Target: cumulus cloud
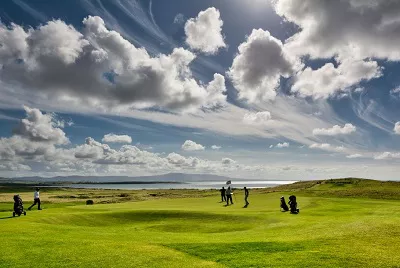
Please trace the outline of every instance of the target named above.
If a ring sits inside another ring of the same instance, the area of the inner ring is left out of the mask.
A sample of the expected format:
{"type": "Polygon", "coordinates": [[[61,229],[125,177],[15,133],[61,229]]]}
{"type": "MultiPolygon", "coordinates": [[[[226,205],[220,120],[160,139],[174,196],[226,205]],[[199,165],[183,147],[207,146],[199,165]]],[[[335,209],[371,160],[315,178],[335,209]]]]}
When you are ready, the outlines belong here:
{"type": "Polygon", "coordinates": [[[287,142],[282,142],[284,143],[279,143],[274,146],[275,145],[270,145],[269,148],[271,149],[275,147],[275,148],[279,148],[279,149],[283,148],[287,148],[291,145],[287,142]]]}
{"type": "Polygon", "coordinates": [[[192,18],[187,21],[184,28],[186,36],[186,42],[192,49],[201,51],[208,54],[215,54],[218,50],[218,49],[226,47],[222,31],[223,22],[220,17],[220,13],[214,6],[200,12],[196,18],[192,18]]]}
{"type": "Polygon", "coordinates": [[[282,142],[284,143],[279,143],[274,147],[279,148],[287,148],[291,145],[287,142],[282,142]]]}
{"type": "Polygon", "coordinates": [[[396,122],[394,128],[394,132],[399,135],[400,135],[400,121],[398,122],[396,122]]]}
{"type": "Polygon", "coordinates": [[[376,61],[365,61],[361,60],[345,59],[336,68],[332,63],[328,63],[318,69],[314,70],[310,67],[308,67],[298,73],[295,78],[291,91],[298,94],[303,97],[311,97],[315,99],[325,99],[334,96],[339,96],[345,94],[344,92],[357,85],[361,82],[370,80],[382,76],[382,69],[376,61]]]}
{"type": "Polygon", "coordinates": [[[352,159],[356,158],[360,158],[363,156],[360,154],[350,154],[352,155],[347,155],[346,158],[352,159]]]}
{"type": "Polygon", "coordinates": [[[318,149],[327,151],[340,152],[344,151],[346,149],[342,146],[334,146],[330,144],[326,143],[321,143],[323,144],[318,143],[314,143],[309,146],[310,149],[318,149]]]}
{"type": "Polygon", "coordinates": [[[195,142],[190,140],[186,140],[181,147],[183,149],[181,150],[190,151],[197,151],[204,150],[205,148],[204,146],[195,142]]]}
{"type": "Polygon", "coordinates": [[[0,171],[30,171],[31,169],[31,167],[30,166],[18,163],[10,162],[5,162],[0,164],[0,171]]]}
{"type": "Polygon", "coordinates": [[[115,135],[117,134],[110,133],[103,136],[102,142],[109,143],[132,143],[132,139],[130,136],[126,135],[115,135]]]}
{"type": "Polygon", "coordinates": [[[321,0],[320,1],[308,0],[301,1],[295,0],[279,0],[275,2],[275,10],[281,16],[299,26],[300,31],[289,39],[286,44],[288,50],[298,55],[309,55],[313,58],[329,58],[337,56],[346,57],[351,56],[359,59],[372,58],[387,59],[395,61],[400,60],[400,51],[397,45],[400,41],[399,29],[400,23],[400,1],[378,1],[344,0],[339,1],[321,0]]]}
{"type": "Polygon", "coordinates": [[[50,21],[36,28],[25,31],[22,27],[15,25],[8,27],[0,24],[0,41],[3,45],[0,49],[0,59],[2,66],[0,70],[0,79],[3,83],[27,90],[35,91],[40,95],[77,104],[89,105],[106,110],[118,107],[144,108],[149,107],[161,107],[165,109],[180,111],[189,111],[204,107],[208,108],[225,101],[226,97],[221,93],[226,90],[223,76],[215,74],[214,79],[207,85],[200,84],[193,78],[189,65],[197,56],[182,48],[175,48],[170,55],[161,54],[155,57],[150,56],[144,48],[138,48],[121,36],[118,32],[107,29],[103,20],[99,17],[89,16],[83,20],[83,27],[81,32],[59,20],[50,21]]]}
{"type": "Polygon", "coordinates": [[[65,144],[69,142],[69,139],[65,135],[64,131],[56,126],[62,126],[65,124],[62,124],[54,118],[52,114],[44,114],[38,109],[28,107],[24,106],[27,117],[21,120],[19,126],[13,130],[15,134],[33,141],[39,141],[50,142],[56,144],[65,144]]]}
{"type": "Polygon", "coordinates": [[[115,152],[115,150],[111,149],[109,145],[98,142],[92,138],[88,136],[85,140],[85,144],[77,146],[77,147],[73,149],[75,158],[86,159],[84,158],[96,159],[100,158],[104,155],[115,152]]]}
{"type": "Polygon", "coordinates": [[[232,159],[228,158],[223,158],[221,161],[223,165],[232,165],[236,163],[237,162],[232,159]]]}
{"type": "Polygon", "coordinates": [[[383,153],[375,155],[374,158],[376,160],[395,159],[396,159],[400,158],[400,153],[387,152],[383,152],[383,153]]]}
{"type": "Polygon", "coordinates": [[[216,150],[218,150],[222,148],[221,146],[213,145],[212,144],[211,149],[216,150]]]}
{"type": "Polygon", "coordinates": [[[262,124],[260,125],[266,124],[270,122],[272,117],[270,112],[268,111],[264,111],[262,112],[249,112],[244,115],[243,120],[245,123],[250,124],[262,124]]]}
{"type": "Polygon", "coordinates": [[[23,158],[28,159],[33,159],[40,156],[48,155],[55,150],[54,144],[48,142],[42,141],[34,141],[27,138],[15,135],[9,138],[0,138],[0,160],[9,161],[17,161],[23,158]]]}
{"type": "Polygon", "coordinates": [[[55,127],[60,125],[60,121],[56,118],[55,114],[47,113],[46,115],[37,109],[24,106],[26,114],[26,118],[22,119],[17,127],[15,128],[12,136],[8,138],[0,138],[0,158],[2,165],[2,169],[26,171],[30,169],[29,165],[22,162],[27,161],[32,161],[51,160],[57,150],[56,146],[68,145],[69,141],[64,132],[61,128],[55,127]]]}
{"type": "Polygon", "coordinates": [[[253,29],[252,33],[246,39],[238,48],[238,53],[234,59],[228,73],[235,87],[239,93],[239,98],[248,100],[250,102],[254,102],[274,99],[276,95],[276,88],[279,86],[280,76],[288,77],[293,71],[293,67],[294,63],[287,54],[281,41],[274,37],[267,31],[260,29],[253,29]]]}
{"type": "Polygon", "coordinates": [[[349,123],[347,123],[342,127],[338,125],[335,125],[331,128],[317,128],[313,130],[313,135],[318,136],[328,136],[345,135],[350,134],[356,131],[356,127],[353,125],[349,123]]]}

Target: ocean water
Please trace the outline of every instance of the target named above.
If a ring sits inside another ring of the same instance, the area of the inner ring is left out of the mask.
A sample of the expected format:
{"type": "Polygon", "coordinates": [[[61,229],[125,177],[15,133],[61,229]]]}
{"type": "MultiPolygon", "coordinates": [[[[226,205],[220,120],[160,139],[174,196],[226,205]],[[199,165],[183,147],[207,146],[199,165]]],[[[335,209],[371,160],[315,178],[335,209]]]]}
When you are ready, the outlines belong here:
{"type": "MultiPolygon", "coordinates": [[[[209,181],[205,182],[198,182],[178,183],[174,184],[168,183],[142,184],[89,184],[72,184],[63,187],[76,188],[103,189],[127,189],[131,190],[150,189],[218,189],[222,187],[227,187],[226,182],[218,181],[209,181]]],[[[242,188],[246,186],[248,188],[265,188],[272,187],[285,184],[291,184],[297,181],[232,181],[231,187],[236,188],[242,188]]]]}

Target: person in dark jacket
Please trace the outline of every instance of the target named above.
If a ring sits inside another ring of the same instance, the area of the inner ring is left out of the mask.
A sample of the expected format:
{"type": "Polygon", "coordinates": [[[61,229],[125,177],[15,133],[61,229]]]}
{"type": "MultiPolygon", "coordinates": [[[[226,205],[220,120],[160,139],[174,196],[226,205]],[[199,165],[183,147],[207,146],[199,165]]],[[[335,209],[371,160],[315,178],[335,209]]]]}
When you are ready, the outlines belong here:
{"type": "Polygon", "coordinates": [[[243,207],[247,208],[249,204],[248,199],[249,194],[249,190],[245,187],[244,188],[245,200],[244,198],[245,202],[245,206],[243,207]]]}
{"type": "Polygon", "coordinates": [[[226,194],[226,190],[223,186],[222,189],[219,190],[221,194],[221,202],[226,202],[226,196],[225,192],[226,194]]]}

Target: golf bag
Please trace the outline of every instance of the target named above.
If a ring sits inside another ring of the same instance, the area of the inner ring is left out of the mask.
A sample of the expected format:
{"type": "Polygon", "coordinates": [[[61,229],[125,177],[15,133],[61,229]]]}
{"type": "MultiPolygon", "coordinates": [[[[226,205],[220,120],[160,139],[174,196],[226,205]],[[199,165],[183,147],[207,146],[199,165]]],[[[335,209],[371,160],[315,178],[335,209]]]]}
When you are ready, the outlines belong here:
{"type": "Polygon", "coordinates": [[[14,198],[14,206],[13,217],[17,216],[16,215],[20,216],[22,214],[26,215],[26,211],[25,211],[23,206],[23,202],[20,196],[18,195],[14,195],[13,200],[14,198]]]}
{"type": "Polygon", "coordinates": [[[292,195],[289,197],[289,201],[288,203],[290,207],[290,213],[296,214],[299,213],[299,208],[298,210],[297,205],[296,196],[292,195]]]}
{"type": "Polygon", "coordinates": [[[285,212],[288,211],[289,211],[289,209],[283,196],[280,198],[280,205],[281,211],[285,212]]]}

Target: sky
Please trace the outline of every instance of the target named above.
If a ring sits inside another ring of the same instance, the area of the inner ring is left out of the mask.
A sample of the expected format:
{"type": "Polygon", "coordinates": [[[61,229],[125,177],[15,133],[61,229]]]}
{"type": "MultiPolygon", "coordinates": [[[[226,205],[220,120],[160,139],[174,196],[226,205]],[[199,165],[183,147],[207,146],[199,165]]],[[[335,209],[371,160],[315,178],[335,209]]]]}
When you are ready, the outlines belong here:
{"type": "Polygon", "coordinates": [[[206,0],[198,1],[176,0],[100,0],[42,1],[13,0],[0,2],[0,177],[78,175],[118,175],[139,176],[173,172],[218,174],[242,179],[283,180],[299,180],[356,177],[384,180],[400,180],[400,46],[400,2],[393,0],[206,0]]]}

